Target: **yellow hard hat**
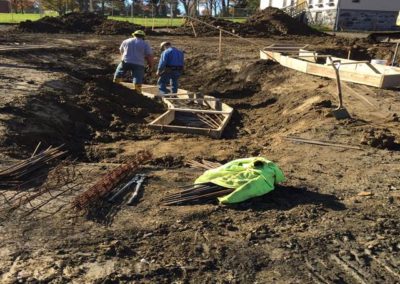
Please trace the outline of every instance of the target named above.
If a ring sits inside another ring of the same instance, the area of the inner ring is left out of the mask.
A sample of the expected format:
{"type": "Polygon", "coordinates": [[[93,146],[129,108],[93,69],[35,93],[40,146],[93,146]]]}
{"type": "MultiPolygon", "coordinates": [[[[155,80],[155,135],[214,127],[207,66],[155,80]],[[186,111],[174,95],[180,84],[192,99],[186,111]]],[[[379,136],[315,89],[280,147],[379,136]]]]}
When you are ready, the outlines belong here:
{"type": "Polygon", "coordinates": [[[146,36],[144,31],[140,30],[136,30],[133,34],[132,32],[132,36],[140,36],[145,37],[146,36]]]}

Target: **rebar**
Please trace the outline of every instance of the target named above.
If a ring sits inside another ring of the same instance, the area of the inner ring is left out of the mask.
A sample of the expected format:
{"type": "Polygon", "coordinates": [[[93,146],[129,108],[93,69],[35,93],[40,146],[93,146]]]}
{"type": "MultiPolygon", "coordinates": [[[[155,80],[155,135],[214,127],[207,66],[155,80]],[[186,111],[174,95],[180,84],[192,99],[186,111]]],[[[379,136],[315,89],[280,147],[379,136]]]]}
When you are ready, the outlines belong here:
{"type": "Polygon", "coordinates": [[[22,212],[22,218],[25,218],[37,211],[42,211],[41,208],[48,204],[52,204],[56,199],[63,198],[57,204],[60,208],[53,212],[46,212],[47,216],[52,216],[69,203],[64,198],[75,190],[78,186],[82,186],[86,179],[83,178],[83,175],[76,170],[75,161],[63,161],[48,173],[46,180],[42,185],[34,187],[29,190],[20,190],[15,194],[8,198],[5,193],[0,193],[3,197],[4,201],[0,206],[1,217],[4,219],[10,218],[10,214],[17,211],[17,210],[22,212]]]}
{"type": "Polygon", "coordinates": [[[162,200],[162,205],[172,205],[181,204],[189,202],[200,201],[205,201],[226,195],[232,193],[235,189],[227,188],[211,183],[205,183],[207,184],[192,185],[192,187],[177,193],[169,195],[162,200]]]}
{"type": "MultiPolygon", "coordinates": [[[[19,186],[38,177],[32,179],[32,175],[33,175],[39,170],[45,167],[52,161],[66,155],[68,151],[63,151],[60,149],[64,146],[62,145],[53,149],[51,146],[47,149],[36,155],[32,155],[30,158],[16,163],[5,169],[0,171],[0,186],[4,187],[19,186]]],[[[37,149],[33,152],[36,153],[37,149]]]]}
{"type": "Polygon", "coordinates": [[[190,166],[190,167],[203,169],[208,170],[221,166],[221,164],[220,163],[208,161],[203,159],[201,162],[196,161],[194,160],[190,160],[185,163],[190,166]]]}
{"type": "Polygon", "coordinates": [[[79,195],[75,198],[72,204],[77,211],[90,209],[91,205],[95,203],[104,197],[108,194],[125,178],[140,168],[142,164],[148,161],[152,158],[152,154],[147,151],[141,151],[124,164],[109,172],[100,179],[96,184],[91,187],[86,191],[79,195]]]}

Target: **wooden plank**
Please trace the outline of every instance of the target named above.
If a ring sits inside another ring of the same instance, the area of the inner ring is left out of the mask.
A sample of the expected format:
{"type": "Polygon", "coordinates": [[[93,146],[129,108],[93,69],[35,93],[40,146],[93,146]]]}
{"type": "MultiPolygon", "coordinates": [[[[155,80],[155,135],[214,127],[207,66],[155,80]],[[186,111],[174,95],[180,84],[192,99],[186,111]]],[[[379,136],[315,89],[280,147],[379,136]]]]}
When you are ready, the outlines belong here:
{"type": "Polygon", "coordinates": [[[196,101],[220,101],[220,99],[218,98],[186,98],[180,97],[182,98],[166,98],[166,100],[179,100],[196,101]]]}
{"type": "Polygon", "coordinates": [[[381,74],[381,72],[377,69],[370,63],[368,62],[369,63],[365,64],[377,74],[381,74]]]}
{"type": "MultiPolygon", "coordinates": [[[[340,80],[344,81],[363,84],[372,86],[381,88],[381,75],[375,74],[376,75],[371,75],[359,73],[352,71],[340,70],[340,80]]],[[[334,70],[330,66],[310,63],[307,68],[307,72],[306,73],[319,76],[335,79],[336,77],[334,70]]]]}
{"type": "Polygon", "coordinates": [[[301,138],[297,137],[291,137],[287,136],[282,138],[284,138],[284,139],[295,142],[310,144],[318,145],[323,146],[329,146],[342,148],[359,150],[363,150],[361,147],[357,146],[350,145],[337,143],[328,142],[310,139],[301,138]]]}
{"type": "Polygon", "coordinates": [[[229,114],[232,112],[227,111],[209,110],[191,109],[189,109],[179,108],[174,107],[170,109],[173,110],[180,112],[200,113],[218,114],[229,114]]]}
{"type": "MultiPolygon", "coordinates": [[[[400,86],[400,72],[399,68],[391,68],[389,69],[385,66],[380,66],[374,65],[367,61],[356,61],[333,57],[332,60],[341,60],[343,66],[340,70],[341,80],[380,88],[388,88],[400,86]],[[356,66],[353,68],[349,68],[346,66],[352,66],[356,66]]],[[[313,75],[335,79],[336,77],[333,70],[329,65],[325,65],[314,63],[301,59],[302,55],[284,55],[271,49],[271,51],[266,51],[266,55],[260,53],[260,59],[267,59],[272,58],[284,66],[299,71],[313,75]]],[[[327,57],[327,55],[318,55],[318,57],[327,57]]],[[[306,54],[304,57],[309,58],[306,54]]]]}
{"type": "Polygon", "coordinates": [[[153,124],[149,125],[149,127],[154,129],[171,131],[174,132],[186,133],[193,134],[198,134],[212,137],[213,138],[219,139],[221,136],[221,132],[218,130],[207,128],[202,128],[188,127],[182,126],[162,125],[153,124]]]}
{"type": "MultiPolygon", "coordinates": [[[[370,62],[368,61],[356,61],[352,62],[340,62],[341,67],[343,65],[352,65],[363,64],[367,64],[370,62]]],[[[331,66],[333,64],[331,63],[327,64],[327,65],[331,66]]]]}
{"type": "Polygon", "coordinates": [[[275,52],[275,49],[279,49],[296,50],[303,49],[309,46],[309,45],[290,46],[281,46],[283,45],[279,46],[267,47],[263,50],[269,51],[267,50],[274,50],[275,52]]]}
{"type": "Polygon", "coordinates": [[[156,124],[167,124],[171,123],[174,119],[175,115],[171,110],[168,110],[160,116],[156,118],[156,119],[149,123],[149,125],[156,124]]]}

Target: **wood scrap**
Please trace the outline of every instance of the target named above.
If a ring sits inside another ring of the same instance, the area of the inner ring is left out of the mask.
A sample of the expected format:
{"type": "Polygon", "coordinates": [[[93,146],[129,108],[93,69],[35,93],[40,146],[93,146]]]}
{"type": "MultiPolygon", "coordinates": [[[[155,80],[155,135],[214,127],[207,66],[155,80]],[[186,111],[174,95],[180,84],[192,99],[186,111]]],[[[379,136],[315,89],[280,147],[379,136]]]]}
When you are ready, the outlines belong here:
{"type": "Polygon", "coordinates": [[[316,140],[307,139],[295,137],[289,137],[287,136],[282,138],[294,142],[310,144],[318,145],[323,146],[328,146],[342,148],[360,150],[364,150],[361,148],[362,147],[343,144],[328,142],[316,140]]]}

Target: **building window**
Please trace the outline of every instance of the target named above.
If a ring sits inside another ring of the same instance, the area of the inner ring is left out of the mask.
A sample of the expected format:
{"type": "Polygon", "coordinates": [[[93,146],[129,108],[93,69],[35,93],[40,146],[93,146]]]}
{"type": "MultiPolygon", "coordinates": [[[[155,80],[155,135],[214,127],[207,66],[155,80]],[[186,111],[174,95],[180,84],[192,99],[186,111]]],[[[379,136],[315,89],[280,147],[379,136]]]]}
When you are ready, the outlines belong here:
{"type": "Polygon", "coordinates": [[[361,1],[359,0],[352,0],[353,3],[359,3],[361,1]]]}

